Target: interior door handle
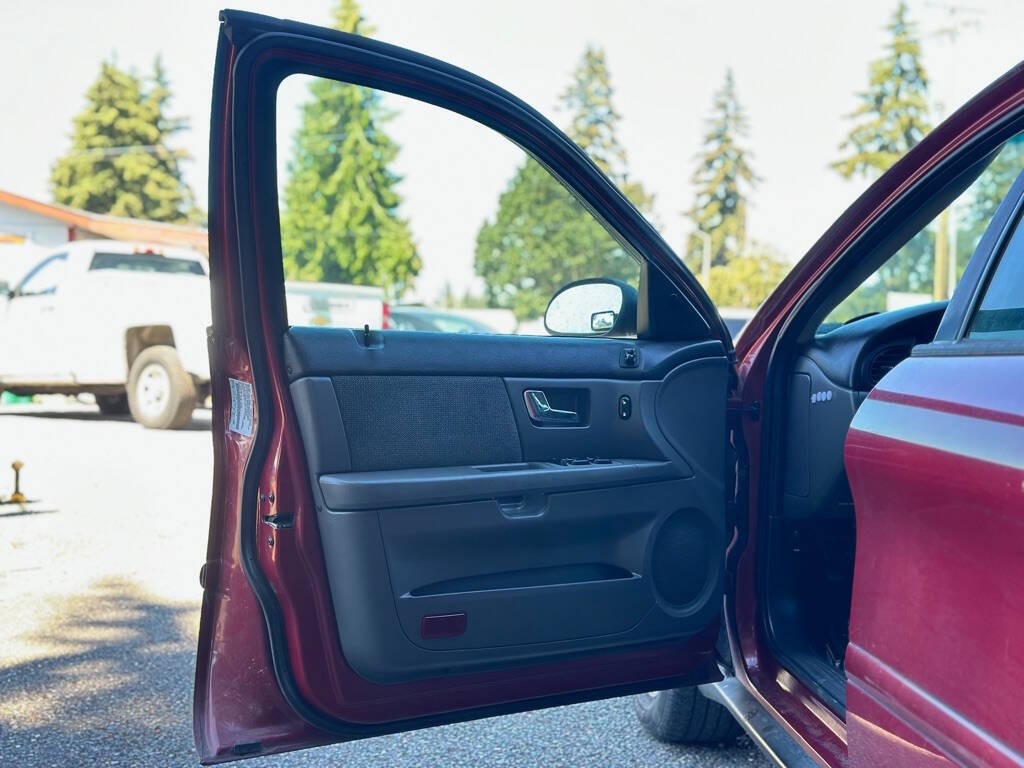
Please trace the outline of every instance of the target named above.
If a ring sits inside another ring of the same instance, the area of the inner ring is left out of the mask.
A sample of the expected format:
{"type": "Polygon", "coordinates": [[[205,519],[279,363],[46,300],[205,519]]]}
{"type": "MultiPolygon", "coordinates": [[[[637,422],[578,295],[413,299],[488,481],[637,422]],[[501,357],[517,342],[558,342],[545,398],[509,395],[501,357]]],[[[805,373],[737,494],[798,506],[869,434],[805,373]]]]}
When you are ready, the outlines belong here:
{"type": "Polygon", "coordinates": [[[531,420],[538,423],[558,423],[570,425],[579,423],[579,414],[575,411],[558,409],[551,407],[545,393],[540,390],[524,390],[524,396],[525,404],[531,420]]]}

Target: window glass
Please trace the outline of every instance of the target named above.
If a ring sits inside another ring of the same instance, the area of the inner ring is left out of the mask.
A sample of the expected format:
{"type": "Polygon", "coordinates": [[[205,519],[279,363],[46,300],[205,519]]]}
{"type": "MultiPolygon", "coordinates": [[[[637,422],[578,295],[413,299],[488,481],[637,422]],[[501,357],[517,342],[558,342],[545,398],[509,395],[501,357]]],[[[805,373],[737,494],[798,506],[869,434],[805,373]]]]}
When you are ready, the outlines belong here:
{"type": "Polygon", "coordinates": [[[108,270],[205,275],[205,271],[201,263],[196,260],[180,258],[170,258],[155,254],[96,253],[90,264],[89,271],[108,270]]]}
{"type": "Polygon", "coordinates": [[[1024,138],[1020,134],[1009,141],[977,179],[946,209],[902,247],[833,310],[826,318],[818,332],[824,332],[863,316],[946,299],[951,296],[993,215],[1024,166],[1024,138]]]}
{"type": "Polygon", "coordinates": [[[384,92],[325,79],[299,75],[286,79],[279,90],[277,119],[279,196],[288,319],[290,324],[463,333],[546,334],[543,317],[550,300],[562,286],[586,278],[613,278],[638,287],[640,265],[553,175],[501,135],[454,112],[384,92]],[[459,153],[440,152],[435,136],[458,136],[459,153]]]}
{"type": "Polygon", "coordinates": [[[66,254],[57,254],[43,261],[27,274],[16,292],[21,296],[36,295],[46,295],[55,293],[66,272],[67,258],[66,254]]]}
{"type": "Polygon", "coordinates": [[[1024,236],[1019,222],[1017,227],[1005,248],[983,294],[981,303],[972,321],[968,336],[972,338],[989,339],[1007,339],[1024,340],[1024,236]]]}

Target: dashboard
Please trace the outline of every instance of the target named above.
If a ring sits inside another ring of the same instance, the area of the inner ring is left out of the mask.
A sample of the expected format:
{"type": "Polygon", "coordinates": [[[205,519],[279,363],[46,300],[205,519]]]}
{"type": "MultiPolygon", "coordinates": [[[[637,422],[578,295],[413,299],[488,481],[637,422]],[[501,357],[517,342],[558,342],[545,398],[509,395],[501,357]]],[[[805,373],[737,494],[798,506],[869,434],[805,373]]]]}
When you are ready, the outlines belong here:
{"type": "Polygon", "coordinates": [[[852,517],[853,507],[843,463],[843,449],[847,431],[857,409],[874,386],[891,370],[910,355],[913,347],[933,340],[947,303],[942,301],[871,315],[817,334],[799,353],[790,376],[785,443],[785,472],[783,515],[790,518],[831,517],[852,517]]]}

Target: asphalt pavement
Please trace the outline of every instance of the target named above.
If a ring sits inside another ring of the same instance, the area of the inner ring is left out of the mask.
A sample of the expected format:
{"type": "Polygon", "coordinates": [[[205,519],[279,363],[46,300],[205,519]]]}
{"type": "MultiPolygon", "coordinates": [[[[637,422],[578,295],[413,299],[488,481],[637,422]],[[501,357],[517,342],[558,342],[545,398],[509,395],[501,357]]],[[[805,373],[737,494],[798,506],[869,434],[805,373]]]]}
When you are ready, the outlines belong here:
{"type": "MultiPolygon", "coordinates": [[[[44,405],[0,407],[0,496],[8,496],[12,486],[11,461],[23,461],[22,489],[33,502],[25,515],[0,505],[0,763],[9,766],[188,766],[198,764],[191,731],[191,698],[200,597],[198,572],[206,551],[212,462],[208,412],[198,411],[189,429],[172,432],[147,431],[126,419],[103,418],[92,406],[69,405],[55,399],[44,405]]],[[[759,766],[768,764],[746,738],[722,747],[690,748],[659,744],[640,729],[628,698],[568,706],[365,740],[239,763],[248,766],[386,766],[390,768],[446,766],[759,766]]]]}

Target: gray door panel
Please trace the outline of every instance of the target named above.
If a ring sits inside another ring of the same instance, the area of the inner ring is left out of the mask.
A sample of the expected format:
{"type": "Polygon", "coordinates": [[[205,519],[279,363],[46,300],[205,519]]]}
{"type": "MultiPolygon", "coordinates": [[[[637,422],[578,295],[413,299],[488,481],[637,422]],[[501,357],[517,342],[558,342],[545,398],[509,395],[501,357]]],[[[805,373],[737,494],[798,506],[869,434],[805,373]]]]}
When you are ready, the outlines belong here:
{"type": "MultiPolygon", "coordinates": [[[[725,406],[729,364],[720,347],[681,352],[648,351],[642,342],[613,341],[598,360],[582,356],[579,339],[489,337],[489,351],[476,358],[459,352],[466,338],[420,334],[419,345],[390,342],[391,333],[379,334],[375,350],[350,349],[357,361],[347,365],[320,330],[314,337],[291,333],[285,347],[293,363],[291,390],[319,508],[319,525],[343,652],[357,673],[379,682],[396,682],[650,642],[681,642],[711,624],[720,608],[724,518],[725,406]],[[528,405],[527,391],[544,392],[561,420],[545,422],[528,405]],[[621,369],[618,349],[638,346],[646,368],[621,369]],[[431,359],[430,373],[409,373],[416,361],[431,359]],[[372,351],[382,373],[372,373],[368,353],[372,351]]],[[[337,331],[342,346],[350,345],[352,332],[337,331]]]]}

